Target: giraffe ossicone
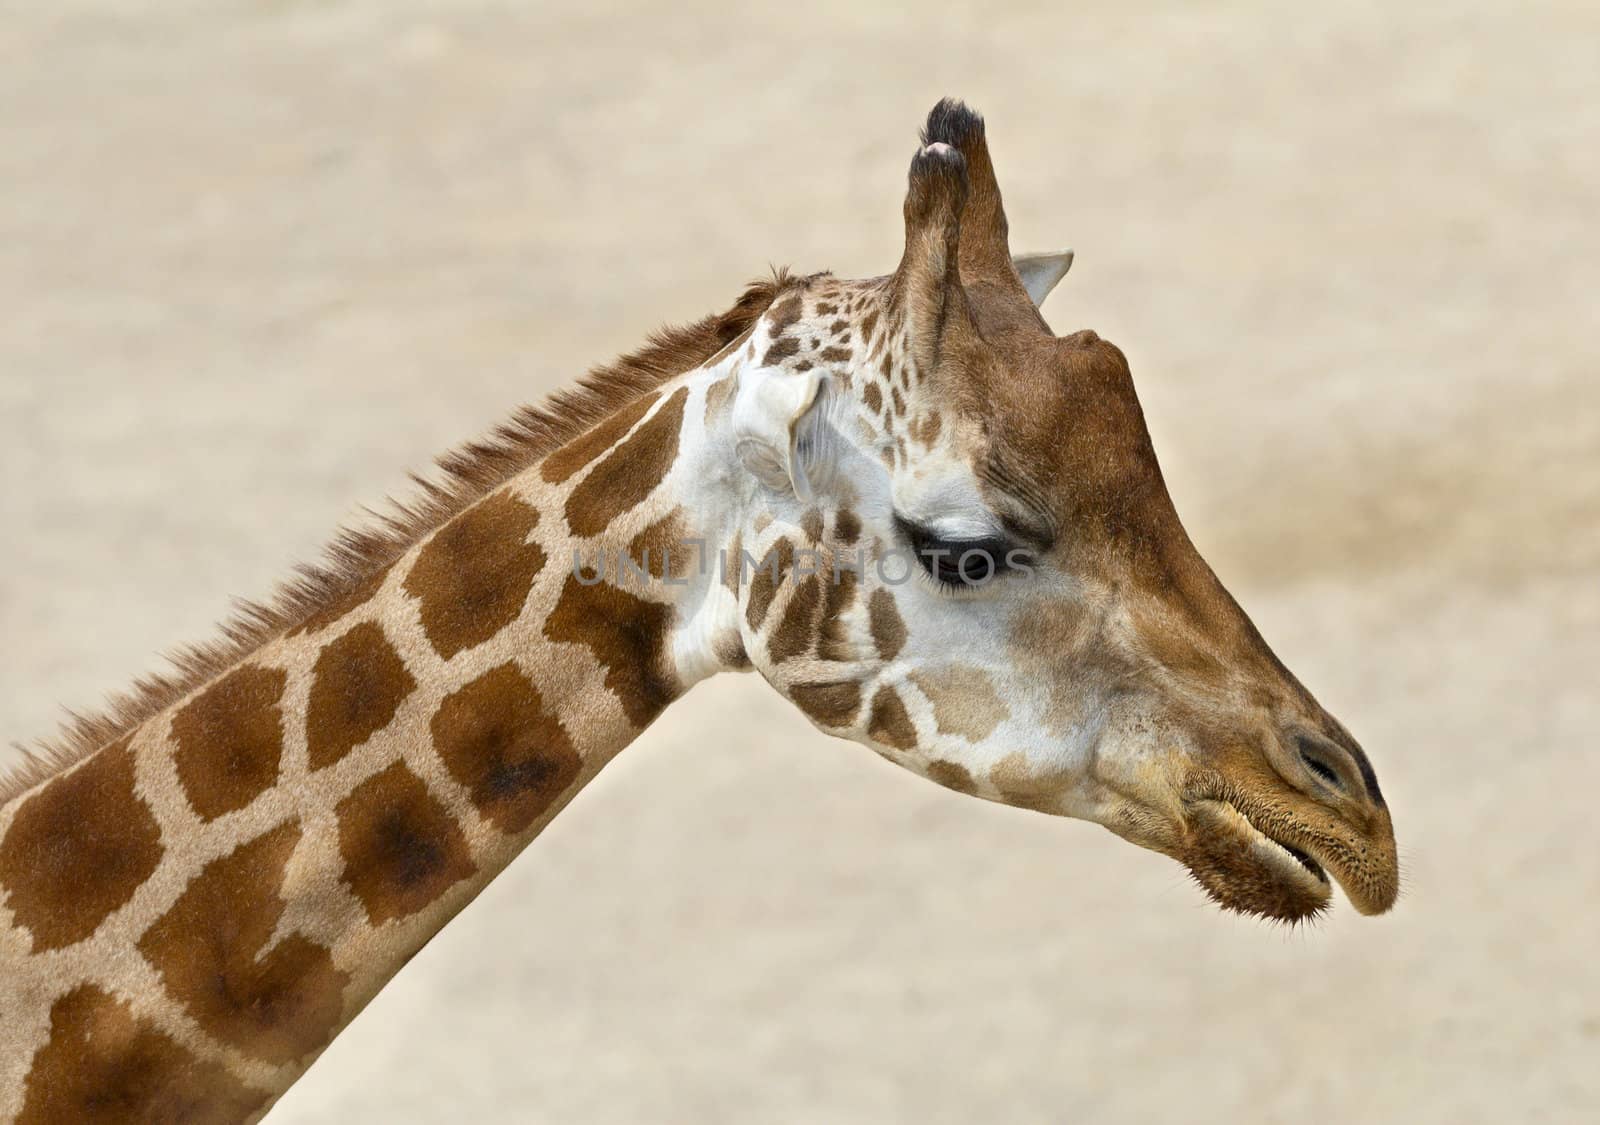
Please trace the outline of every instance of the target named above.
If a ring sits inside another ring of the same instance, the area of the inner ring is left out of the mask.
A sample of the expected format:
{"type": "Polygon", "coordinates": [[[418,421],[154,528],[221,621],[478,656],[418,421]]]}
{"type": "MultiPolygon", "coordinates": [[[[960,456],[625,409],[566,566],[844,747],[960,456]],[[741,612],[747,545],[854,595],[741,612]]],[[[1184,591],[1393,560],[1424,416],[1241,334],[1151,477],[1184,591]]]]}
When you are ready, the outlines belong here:
{"type": "Polygon", "coordinates": [[[229,628],[230,643],[180,656],[178,677],[148,687],[0,786],[0,1120],[47,1121],[110,1115],[235,1120],[262,1114],[391,976],[525,846],[606,763],[694,681],[753,668],[819,727],[960,793],[1093,822],[1179,861],[1221,906],[1292,923],[1325,909],[1336,881],[1359,912],[1387,911],[1399,890],[1390,816],[1365,753],[1281,664],[1190,543],[1171,505],[1122,353],[1090,331],[1056,337],[1037,309],[1071,264],[1071,252],[1013,258],[981,117],[949,100],[931,112],[906,185],[904,254],[893,273],[862,281],[780,275],[752,286],[727,312],[670,332],[442,463],[445,478],[383,529],[346,535],[329,564],[229,628]]]}

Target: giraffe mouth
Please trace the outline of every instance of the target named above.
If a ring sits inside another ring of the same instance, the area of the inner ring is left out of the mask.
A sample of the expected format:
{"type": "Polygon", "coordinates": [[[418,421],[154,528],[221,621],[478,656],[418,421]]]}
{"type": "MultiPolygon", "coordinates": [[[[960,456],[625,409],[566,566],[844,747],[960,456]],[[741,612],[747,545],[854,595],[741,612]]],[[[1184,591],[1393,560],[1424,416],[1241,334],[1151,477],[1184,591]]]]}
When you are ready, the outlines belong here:
{"type": "Polygon", "coordinates": [[[1313,917],[1326,909],[1332,898],[1332,884],[1322,864],[1305,849],[1283,838],[1283,833],[1251,817],[1244,809],[1226,800],[1209,799],[1189,804],[1190,832],[1181,859],[1207,893],[1222,906],[1243,913],[1294,922],[1313,917]]]}
{"type": "Polygon", "coordinates": [[[1268,835],[1269,840],[1280,847],[1299,863],[1316,878],[1323,882],[1327,882],[1328,878],[1323,868],[1308,854],[1292,845],[1274,839],[1268,835]]]}
{"type": "Polygon", "coordinates": [[[1249,817],[1248,813],[1234,807],[1258,835],[1269,844],[1284,852],[1301,867],[1316,879],[1325,884],[1329,882],[1328,875],[1322,866],[1308,853],[1292,844],[1275,836],[1269,829],[1261,827],[1249,817]]]}

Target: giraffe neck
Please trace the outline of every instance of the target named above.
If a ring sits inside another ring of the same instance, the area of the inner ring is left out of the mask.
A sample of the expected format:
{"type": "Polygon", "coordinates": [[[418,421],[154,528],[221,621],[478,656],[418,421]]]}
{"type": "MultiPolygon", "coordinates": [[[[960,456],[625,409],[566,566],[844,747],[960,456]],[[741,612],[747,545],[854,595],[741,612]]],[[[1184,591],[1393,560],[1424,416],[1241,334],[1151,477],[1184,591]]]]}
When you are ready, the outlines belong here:
{"type": "Polygon", "coordinates": [[[112,1097],[144,1116],[247,1116],[266,1108],[425,942],[470,901],[606,763],[696,679],[744,661],[736,630],[718,628],[732,602],[710,561],[732,525],[705,515],[704,486],[721,472],[703,440],[708,390],[733,360],[667,382],[495,489],[420,541],[354,593],[325,607],[113,743],[0,808],[0,1120],[77,1118],[87,1099],[112,1097]]]}

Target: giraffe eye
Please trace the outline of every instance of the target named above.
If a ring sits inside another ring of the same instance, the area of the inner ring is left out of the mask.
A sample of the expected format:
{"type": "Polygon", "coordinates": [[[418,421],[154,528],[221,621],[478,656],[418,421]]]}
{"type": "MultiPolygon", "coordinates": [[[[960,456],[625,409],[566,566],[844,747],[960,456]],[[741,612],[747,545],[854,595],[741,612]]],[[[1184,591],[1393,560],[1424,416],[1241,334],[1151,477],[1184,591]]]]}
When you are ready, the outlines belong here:
{"type": "Polygon", "coordinates": [[[984,585],[1000,574],[1017,568],[1022,555],[1009,540],[1001,536],[956,539],[944,538],[926,527],[896,515],[895,522],[919,563],[929,576],[943,586],[951,589],[972,588],[984,585]]]}

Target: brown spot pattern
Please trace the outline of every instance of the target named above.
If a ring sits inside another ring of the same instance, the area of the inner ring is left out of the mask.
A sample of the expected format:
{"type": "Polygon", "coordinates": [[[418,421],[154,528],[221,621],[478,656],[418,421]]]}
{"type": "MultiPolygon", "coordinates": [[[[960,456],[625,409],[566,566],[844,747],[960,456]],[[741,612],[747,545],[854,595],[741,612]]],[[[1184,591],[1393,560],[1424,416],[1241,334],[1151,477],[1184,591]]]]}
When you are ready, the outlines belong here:
{"type": "Polygon", "coordinates": [[[792,357],[799,352],[800,342],[795,336],[781,336],[774,339],[763,356],[762,365],[767,367],[776,366],[786,359],[792,357]]]}
{"type": "Polygon", "coordinates": [[[722,569],[721,579],[723,584],[729,591],[737,596],[742,580],[741,570],[742,546],[742,531],[735,531],[731,543],[719,554],[718,563],[722,569]]]}
{"type": "Polygon", "coordinates": [[[33,1059],[25,1085],[25,1101],[17,1125],[59,1125],[64,1122],[115,1125],[132,1121],[165,1122],[232,1122],[245,1119],[268,1100],[269,1093],[248,1088],[218,1064],[198,1059],[146,1021],[136,1018],[129,1005],[86,983],[58,998],[50,1009],[50,1038],[33,1059]]]}
{"type": "Polygon", "coordinates": [[[841,569],[835,582],[830,571],[827,576],[827,588],[818,642],[818,655],[820,659],[832,661],[848,661],[854,658],[854,646],[850,643],[847,614],[854,601],[858,586],[857,574],[852,570],[841,569]]]}
{"type": "Polygon", "coordinates": [[[159,827],[148,806],[135,794],[134,760],[125,738],[90,757],[78,768],[55,777],[21,804],[0,846],[0,888],[17,924],[30,931],[34,951],[62,948],[90,936],[108,915],[126,903],[155,870],[163,853],[159,827]]]}
{"type": "Polygon", "coordinates": [[[681,692],[681,686],[669,672],[665,649],[672,612],[671,607],[643,600],[606,582],[584,587],[573,577],[569,577],[559,600],[544,627],[544,636],[553,641],[585,645],[605,670],[605,684],[618,699],[629,720],[642,728],[681,692]]]}
{"type": "Polygon", "coordinates": [[[370,922],[375,925],[421,911],[459,881],[476,873],[461,829],[440,802],[431,795],[423,782],[400,761],[358,785],[337,807],[343,879],[363,905],[370,922]]]}
{"type": "Polygon", "coordinates": [[[565,505],[566,522],[574,534],[581,537],[592,536],[602,531],[619,515],[634,508],[648,497],[676,460],[685,404],[689,390],[681,386],[661,408],[603,460],[574,488],[565,505]]]}
{"type": "Polygon", "coordinates": [[[996,787],[1007,804],[1044,812],[1055,812],[1059,809],[1060,795],[1064,787],[1060,777],[1047,774],[1034,774],[1022,753],[1016,751],[997,762],[989,771],[989,780],[996,787]]]}
{"type": "Polygon", "coordinates": [[[560,721],[546,710],[534,684],[511,661],[490,670],[444,699],[431,724],[435,747],[452,777],[466,788],[476,808],[501,831],[514,834],[528,828],[573,783],[580,769],[580,758],[560,721]]]}
{"type": "Polygon", "coordinates": [[[988,736],[1008,714],[1008,709],[996,690],[989,675],[980,668],[962,665],[951,665],[938,668],[913,672],[910,678],[931,702],[936,728],[942,733],[955,735],[977,742],[988,736]]]}
{"type": "Polygon", "coordinates": [[[858,541],[861,531],[861,522],[854,512],[848,509],[842,509],[835,515],[835,535],[841,545],[846,546],[852,546],[858,541]]]}
{"type": "MultiPolygon", "coordinates": [[[[751,629],[760,628],[777,590],[792,569],[794,548],[788,539],[781,539],[762,558],[751,574],[748,600],[746,607],[746,621],[751,629]]],[[[742,568],[743,555],[733,561],[742,568]]]]}
{"type": "Polygon", "coordinates": [[[838,728],[847,727],[853,722],[860,708],[860,688],[856,682],[843,681],[837,682],[795,684],[789,688],[789,696],[803,712],[822,725],[838,728]]]}
{"type": "Polygon", "coordinates": [[[484,499],[442,527],[424,547],[404,580],[404,589],[419,600],[420,619],[431,644],[444,660],[490,639],[518,616],[547,557],[539,545],[525,541],[540,519],[537,510],[503,490],[484,499]]]}
{"type": "Polygon", "coordinates": [[[171,734],[176,745],[174,764],[186,794],[198,814],[207,821],[244,807],[275,783],[279,773],[283,736],[279,703],[287,681],[283,670],[244,665],[227,674],[181,709],[172,719],[171,734]]]}
{"type": "Polygon", "coordinates": [[[801,293],[791,292],[774,302],[768,311],[766,318],[770,333],[774,337],[780,336],[800,320],[802,313],[802,302],[801,293]]]}
{"type": "Polygon", "coordinates": [[[773,634],[768,641],[768,648],[771,659],[775,664],[803,654],[810,648],[813,632],[813,624],[821,598],[820,578],[814,574],[805,578],[795,589],[773,634]]]}
{"type": "Polygon", "coordinates": [[[968,770],[960,764],[943,760],[936,760],[928,764],[926,771],[928,777],[942,786],[962,793],[971,794],[974,790],[973,780],[968,770]]]}
{"type": "Polygon", "coordinates": [[[822,362],[847,363],[852,357],[852,351],[849,347],[837,346],[831,346],[822,350],[819,357],[822,362]]]}
{"type": "Polygon", "coordinates": [[[169,910],[139,939],[138,948],[162,977],[167,990],[207,1033],[244,1053],[276,1065],[297,1061],[330,1041],[341,1019],[347,974],[334,967],[329,950],[298,933],[289,933],[267,949],[286,905],[280,894],[287,864],[302,835],[299,825],[291,821],[256,838],[204,867],[169,910]]]}
{"type": "Polygon", "coordinates": [[[907,637],[906,627],[898,612],[893,594],[884,588],[874,589],[869,601],[869,628],[875,645],[882,658],[887,661],[895,659],[903,648],[907,637]]]}
{"type": "Polygon", "coordinates": [[[917,745],[916,730],[898,694],[892,687],[886,685],[879,688],[873,698],[869,715],[868,735],[875,740],[900,750],[909,750],[917,745]]]}
{"type": "Polygon", "coordinates": [[[543,462],[540,472],[546,482],[554,484],[562,483],[609,450],[629,432],[648,411],[659,396],[647,393],[606,418],[577,438],[553,452],[543,462]]]}
{"type": "Polygon", "coordinates": [[[704,419],[708,428],[729,401],[737,389],[739,377],[737,371],[709,385],[706,390],[704,419]]]}
{"type": "Polygon", "coordinates": [[[314,771],[335,763],[391,722],[401,702],[415,690],[417,683],[387,639],[380,624],[367,621],[351,629],[322,650],[314,667],[306,714],[306,734],[309,765],[314,771]]]}
{"type": "Polygon", "coordinates": [[[881,392],[875,383],[867,383],[862,392],[864,403],[871,412],[876,414],[881,412],[883,401],[881,392]]]}
{"type": "Polygon", "coordinates": [[[669,566],[672,579],[685,578],[699,563],[696,548],[686,545],[682,509],[678,508],[645,528],[633,537],[628,546],[628,555],[639,568],[654,578],[661,579],[667,576],[669,566]]]}
{"type": "Polygon", "coordinates": [[[823,534],[824,527],[822,514],[815,507],[806,509],[801,518],[801,528],[808,542],[813,545],[819,542],[823,534]]]}

